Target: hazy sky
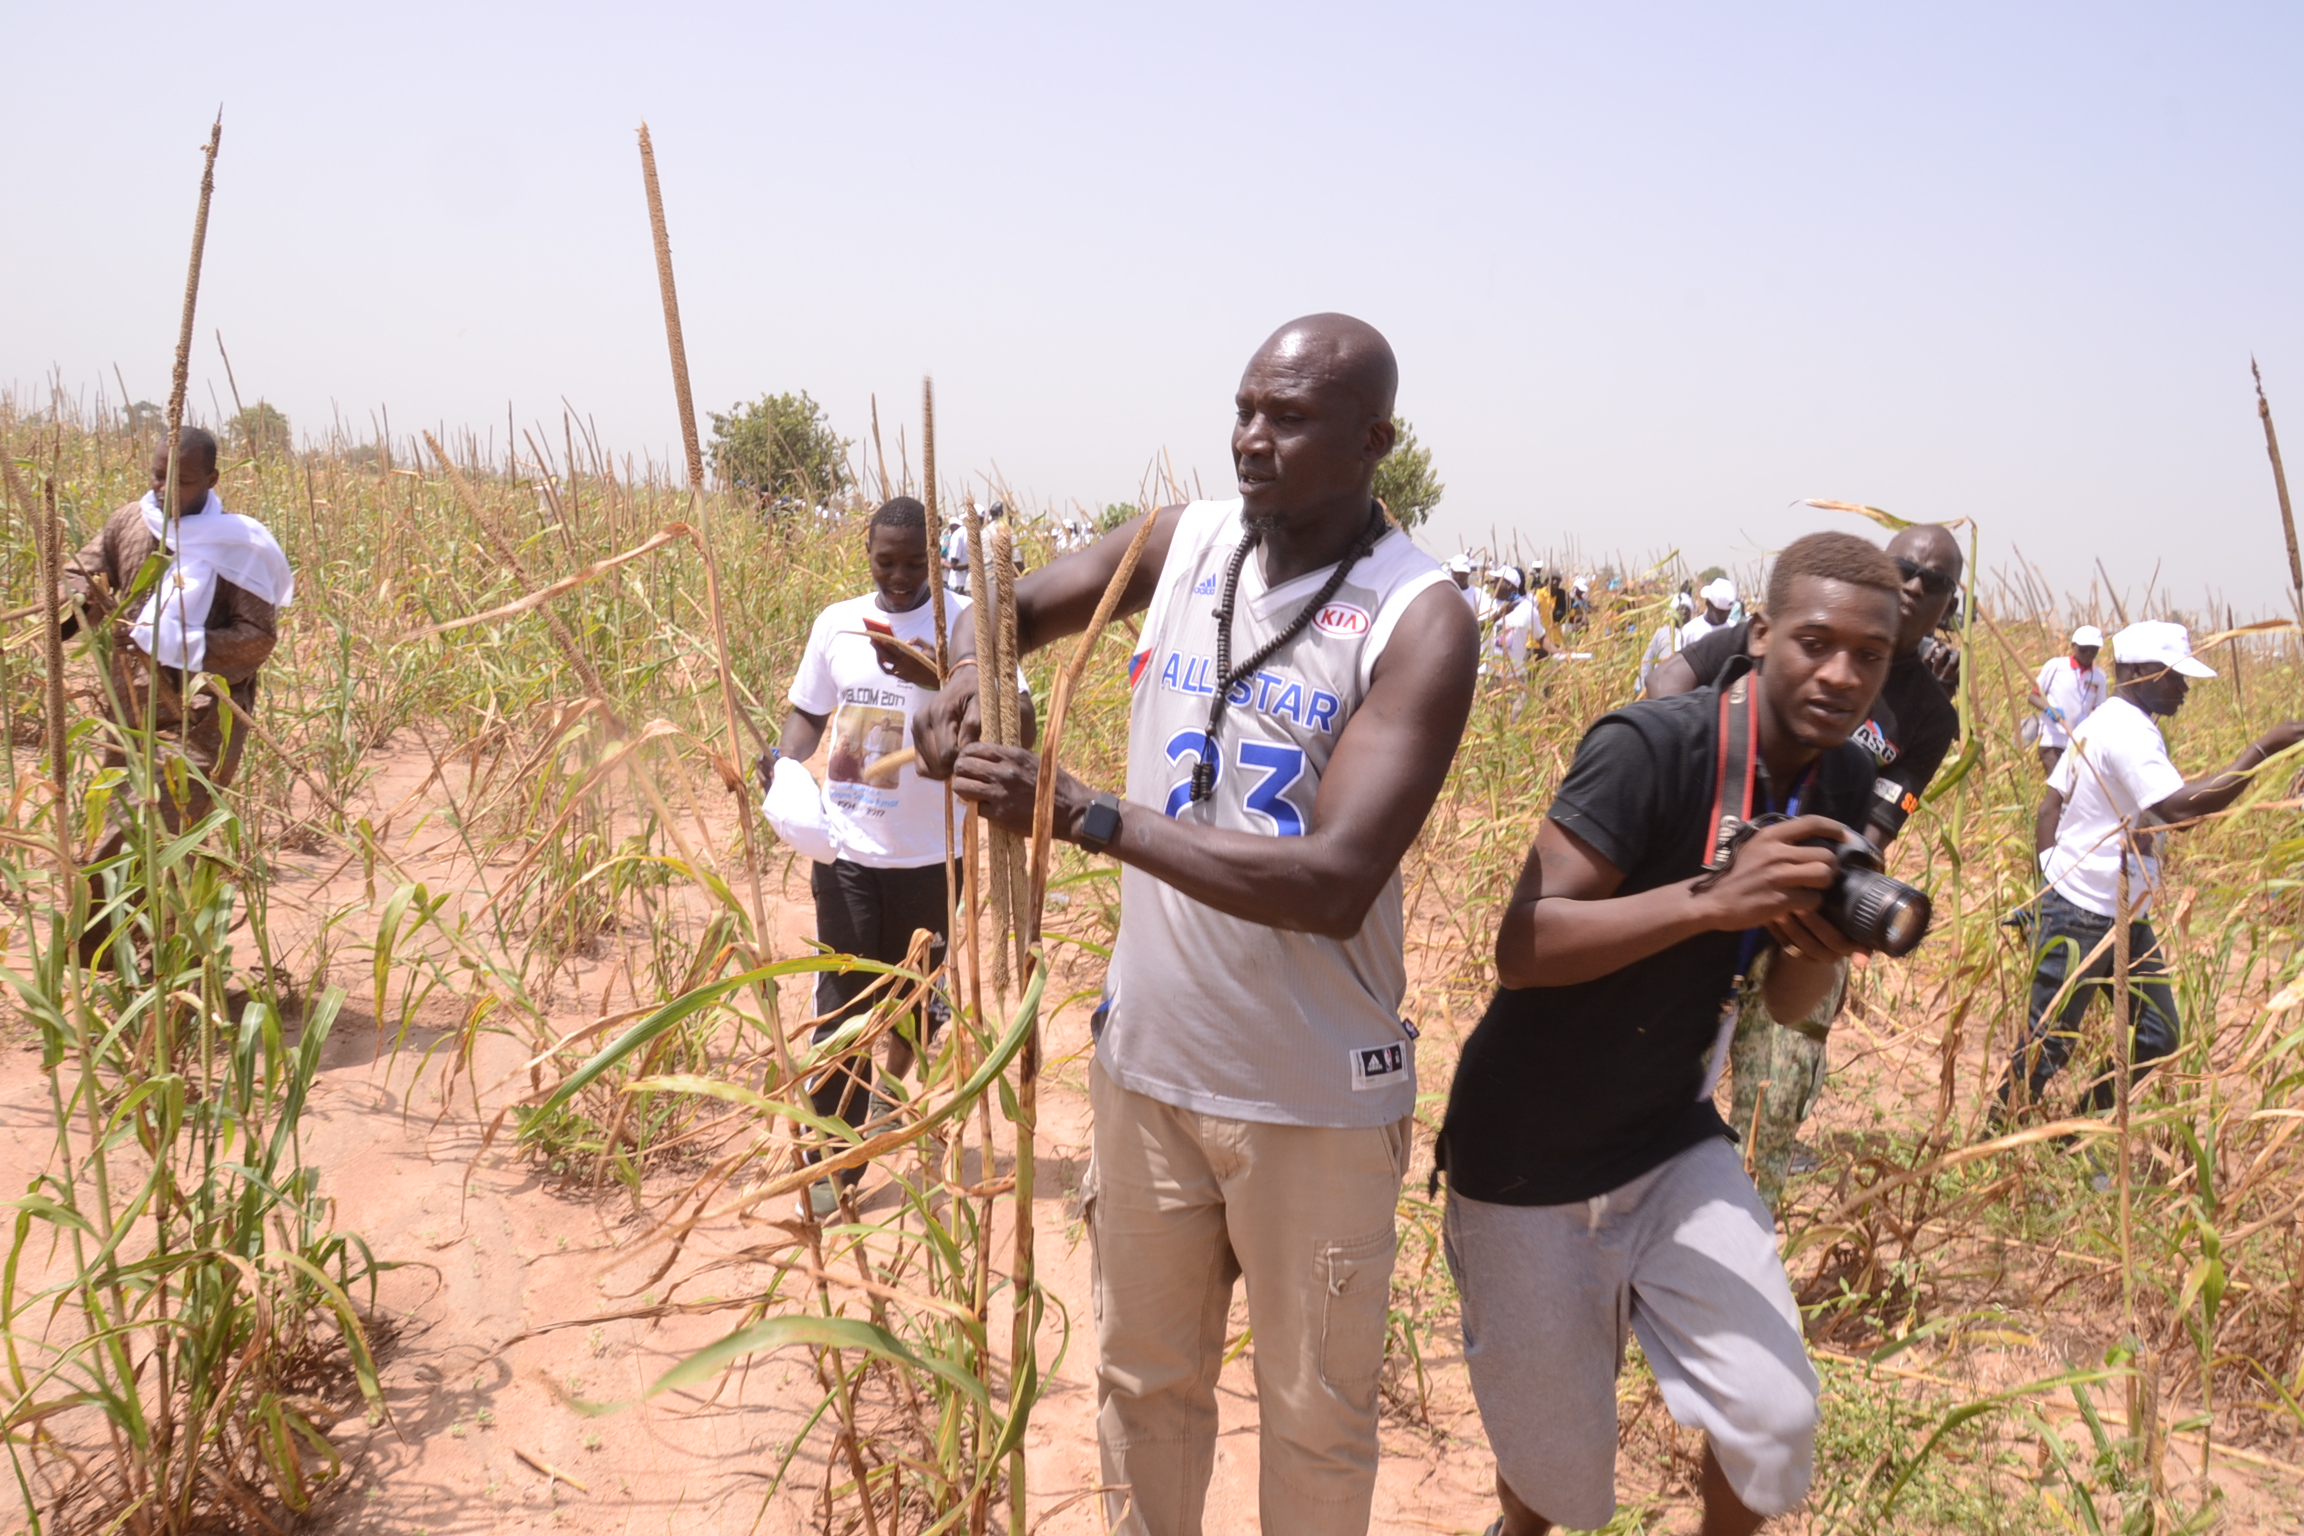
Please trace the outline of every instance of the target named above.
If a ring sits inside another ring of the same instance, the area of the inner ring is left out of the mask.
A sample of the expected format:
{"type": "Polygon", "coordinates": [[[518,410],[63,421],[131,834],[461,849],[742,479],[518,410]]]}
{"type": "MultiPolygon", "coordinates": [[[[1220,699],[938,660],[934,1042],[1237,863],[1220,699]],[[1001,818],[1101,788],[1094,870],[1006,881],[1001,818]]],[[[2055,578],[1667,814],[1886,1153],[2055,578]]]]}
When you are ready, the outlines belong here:
{"type": "Polygon", "coordinates": [[[244,397],[267,396],[306,432],[389,405],[394,425],[558,422],[564,396],[618,449],[669,456],[677,440],[633,132],[647,118],[661,160],[699,408],[805,387],[858,439],[877,390],[889,449],[935,374],[944,463],[1092,504],[1132,497],[1156,453],[1229,495],[1229,394],[1253,345],[1294,313],[1343,308],[1385,329],[1402,359],[1402,401],[1449,487],[1429,543],[1485,540],[1742,561],[1829,517],[1787,505],[1805,495],[1869,501],[1911,517],[1979,519],[1988,569],[2020,546],[2058,585],[2084,590],[2098,554],[2138,601],[2151,570],[2188,606],[2212,588],[2247,611],[2283,602],[2287,566],[2247,368],[2253,350],[2304,464],[2304,116],[2296,104],[2304,15],[2294,6],[1357,6],[395,6],[14,7],[1,123],[15,148],[0,247],[0,381],[92,390],[119,366],[137,396],[164,399],[203,134],[218,100],[227,113],[191,395],[228,398],[212,332],[222,328],[244,397]]]}

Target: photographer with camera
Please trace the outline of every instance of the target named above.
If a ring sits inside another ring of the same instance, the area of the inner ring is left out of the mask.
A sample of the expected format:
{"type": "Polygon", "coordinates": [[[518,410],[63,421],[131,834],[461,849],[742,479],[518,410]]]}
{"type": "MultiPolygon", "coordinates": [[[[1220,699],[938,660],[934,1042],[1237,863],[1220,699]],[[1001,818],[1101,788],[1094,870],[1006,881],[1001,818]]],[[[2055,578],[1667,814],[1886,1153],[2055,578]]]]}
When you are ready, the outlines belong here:
{"type": "MultiPolygon", "coordinates": [[[[1957,599],[1965,563],[1957,540],[1941,525],[1916,524],[1899,531],[1885,547],[1900,576],[1900,623],[1895,658],[1867,717],[1854,737],[1871,751],[1878,766],[1874,800],[1860,825],[1876,847],[1886,850],[1918,805],[1960,731],[1951,691],[1957,680],[1959,652],[1934,639],[1957,599]]],[[[1747,1140],[1747,1164],[1772,1211],[1780,1206],[1785,1179],[1792,1169],[1797,1133],[1819,1099],[1826,1075],[1828,1033],[1841,999],[1830,993],[1806,1017],[1778,1022],[1759,1002],[1762,974],[1754,973],[1748,981],[1730,1056],[1733,1125],[1747,1140]]],[[[1650,697],[1669,697],[1714,684],[1730,659],[1747,653],[1749,625],[1741,624],[1715,631],[1658,665],[1647,689],[1650,697]]]]}
{"type": "Polygon", "coordinates": [[[1591,727],[1541,826],[1496,939],[1500,989],[1463,1051],[1441,1137],[1447,1254],[1461,1293],[1466,1362],[1498,1467],[1501,1536],[1604,1525],[1614,1509],[1615,1393],[1627,1322],[1639,1335],[1672,1416],[1707,1433],[1702,1482],[1707,1536],[1746,1532],[1800,1501],[1810,1480],[1818,1389],[1768,1214],[1713,1103],[1740,980],[1762,953],[1773,956],[1762,995],[1776,1019],[1800,1019],[1842,983],[1847,956],[1864,948],[1906,953],[1926,926],[1926,897],[1883,877],[1860,836],[1876,775],[1872,755],[1853,741],[1897,652],[1900,573],[1880,549],[1850,534],[1820,533],[1797,540],[1778,556],[1749,648],[1710,688],[1618,709],[1591,727]]]}

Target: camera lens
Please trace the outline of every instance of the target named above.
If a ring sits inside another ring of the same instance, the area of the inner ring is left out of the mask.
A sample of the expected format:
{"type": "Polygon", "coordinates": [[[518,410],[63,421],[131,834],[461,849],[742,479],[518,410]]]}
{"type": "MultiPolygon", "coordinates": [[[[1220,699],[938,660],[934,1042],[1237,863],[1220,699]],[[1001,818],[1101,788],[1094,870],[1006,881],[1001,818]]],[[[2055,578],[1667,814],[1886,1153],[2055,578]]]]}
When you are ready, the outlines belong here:
{"type": "Polygon", "coordinates": [[[1932,915],[1932,905],[1926,893],[1893,878],[1865,868],[1844,866],[1840,878],[1826,895],[1825,913],[1846,936],[1867,947],[1898,958],[1910,953],[1925,937],[1932,915]]]}

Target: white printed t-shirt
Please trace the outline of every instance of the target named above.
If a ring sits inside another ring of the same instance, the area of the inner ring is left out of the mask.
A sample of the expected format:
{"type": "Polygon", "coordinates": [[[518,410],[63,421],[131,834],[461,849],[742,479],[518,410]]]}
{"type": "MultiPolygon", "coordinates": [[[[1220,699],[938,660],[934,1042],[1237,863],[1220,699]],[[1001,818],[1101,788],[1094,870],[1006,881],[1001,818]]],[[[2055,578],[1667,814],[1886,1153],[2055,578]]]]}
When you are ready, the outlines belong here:
{"type": "MultiPolygon", "coordinates": [[[[2158,724],[2126,699],[2116,696],[2093,711],[2073,734],[2071,745],[2047,781],[2065,800],[2054,845],[2039,857],[2044,879],[2069,901],[2100,916],[2115,917],[2118,911],[2118,882],[2124,843],[2122,822],[2133,828],[2151,825],[2150,809],[2181,788],[2185,778],[2173,764],[2158,724]]],[[[2130,916],[2141,919],[2159,882],[2159,859],[2151,851],[2156,837],[2146,832],[2127,850],[2130,916]]]]}
{"type": "Polygon", "coordinates": [[[2083,669],[2073,656],[2054,657],[2041,667],[2034,684],[2047,706],[2040,719],[2039,746],[2063,747],[2069,744],[2072,731],[2089,717],[2104,701],[2104,682],[2102,673],[2092,666],[2083,669]]]}
{"type": "MultiPolygon", "coordinates": [[[[826,825],[839,858],[874,869],[914,868],[944,860],[943,785],[919,777],[911,761],[887,772],[877,765],[909,744],[909,723],[915,710],[932,692],[882,671],[875,646],[863,634],[870,623],[935,654],[933,598],[904,613],[886,612],[871,592],[828,606],[817,618],[788,693],[790,703],[809,714],[827,716],[828,752],[822,787],[826,825]]],[[[971,610],[968,598],[946,597],[948,636],[971,610]]]]}

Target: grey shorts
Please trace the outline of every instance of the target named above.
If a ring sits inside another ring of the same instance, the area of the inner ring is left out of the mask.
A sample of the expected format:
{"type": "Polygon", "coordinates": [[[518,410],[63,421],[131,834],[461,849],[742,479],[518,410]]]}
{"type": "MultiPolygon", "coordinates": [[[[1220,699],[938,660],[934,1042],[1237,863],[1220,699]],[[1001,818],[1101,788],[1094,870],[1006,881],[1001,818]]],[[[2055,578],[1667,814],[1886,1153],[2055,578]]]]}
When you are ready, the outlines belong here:
{"type": "Polygon", "coordinates": [[[1637,1333],[1672,1417],[1707,1434],[1732,1490],[1751,1511],[1767,1517],[1786,1513],[1804,1498],[1812,1472],[1818,1389],[1768,1215],[1729,1143],[1716,1138],[1695,1146],[1613,1192],[1569,1205],[1521,1207],[1485,1203],[1450,1193],[1445,1216],[1446,1254],[1461,1295],[1464,1350],[1474,1393],[1501,1477],[1521,1502],[1553,1523],[1579,1529],[1602,1527],[1615,1512],[1616,1388],[1629,1328],[1637,1333]]]}

